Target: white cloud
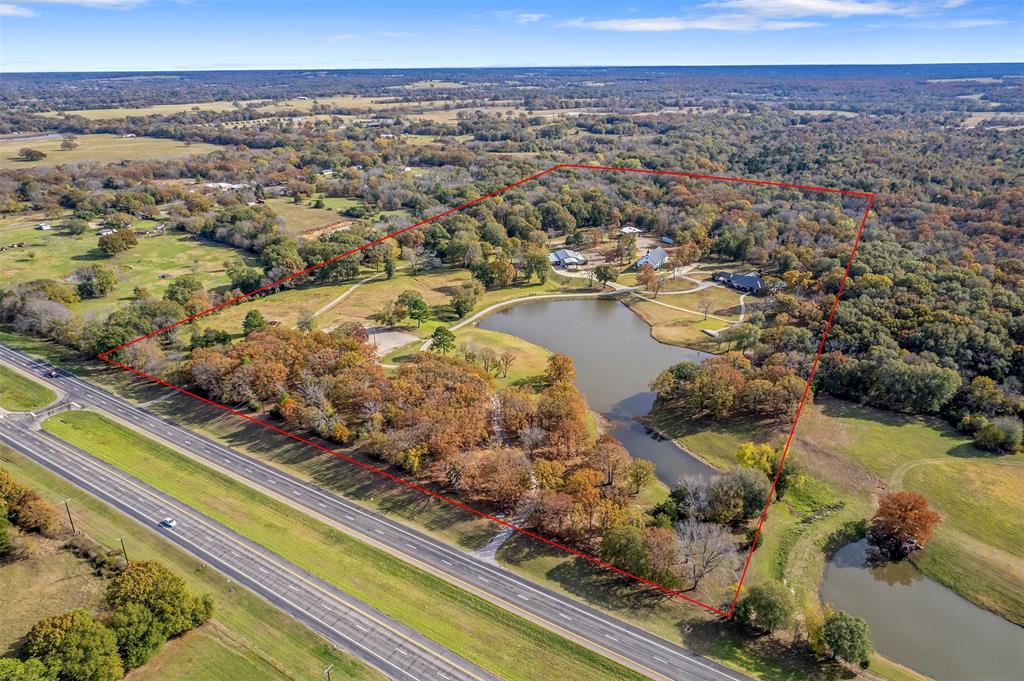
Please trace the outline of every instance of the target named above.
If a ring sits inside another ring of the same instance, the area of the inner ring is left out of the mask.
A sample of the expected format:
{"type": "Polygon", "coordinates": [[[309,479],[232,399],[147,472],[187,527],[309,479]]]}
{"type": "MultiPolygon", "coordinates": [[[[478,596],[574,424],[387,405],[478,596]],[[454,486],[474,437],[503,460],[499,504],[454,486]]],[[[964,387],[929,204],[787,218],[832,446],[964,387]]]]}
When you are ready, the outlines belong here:
{"type": "Polygon", "coordinates": [[[867,2],[860,0],[719,0],[705,4],[705,7],[732,10],[759,16],[772,17],[798,17],[817,16],[835,18],[843,18],[857,16],[904,14],[914,11],[915,5],[907,4],[898,5],[884,0],[867,2]]]}
{"type": "Polygon", "coordinates": [[[943,27],[954,29],[966,29],[1007,24],[1008,22],[1004,20],[994,19],[963,19],[959,20],[953,20],[946,23],[943,27]]]}
{"type": "Polygon", "coordinates": [[[670,32],[692,30],[743,31],[765,30],[770,31],[809,28],[822,25],[818,22],[800,21],[785,21],[765,20],[751,15],[739,14],[720,14],[699,18],[669,17],[599,20],[576,19],[565,22],[560,26],[575,28],[621,32],[670,32]]]}
{"type": "Polygon", "coordinates": [[[520,13],[515,16],[515,22],[518,24],[528,24],[537,22],[548,17],[548,15],[540,13],[520,13]]]}
{"type": "Polygon", "coordinates": [[[0,17],[19,17],[26,18],[35,16],[35,14],[32,10],[28,8],[10,4],[0,3],[0,17]]]}
{"type": "Polygon", "coordinates": [[[21,0],[20,4],[53,5],[71,5],[94,8],[115,9],[128,9],[142,4],[147,0],[21,0]]]}
{"type": "Polygon", "coordinates": [[[355,34],[338,34],[334,35],[328,36],[324,39],[329,42],[340,42],[352,40],[359,38],[359,36],[355,34]]]}

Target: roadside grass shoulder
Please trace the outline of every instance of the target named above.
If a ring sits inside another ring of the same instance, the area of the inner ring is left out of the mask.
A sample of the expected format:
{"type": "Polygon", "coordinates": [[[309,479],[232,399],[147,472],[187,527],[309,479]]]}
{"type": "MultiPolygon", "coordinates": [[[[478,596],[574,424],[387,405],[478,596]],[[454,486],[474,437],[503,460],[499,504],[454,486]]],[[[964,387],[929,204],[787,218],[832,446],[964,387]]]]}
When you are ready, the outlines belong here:
{"type": "Polygon", "coordinates": [[[100,415],[87,412],[66,412],[46,421],[45,429],[212,517],[387,614],[417,630],[455,652],[507,679],[584,679],[588,680],[642,678],[634,673],[586,649],[341,532],[228,477],[199,464],[100,415]]]}
{"type": "Polygon", "coordinates": [[[38,382],[30,380],[21,374],[4,366],[0,366],[0,407],[9,411],[29,411],[47,406],[56,400],[56,394],[51,390],[38,382]]]}
{"type": "MultiPolygon", "coordinates": [[[[159,560],[184,579],[193,593],[210,593],[216,604],[212,623],[169,643],[145,668],[134,673],[132,678],[177,680],[183,678],[200,679],[244,678],[219,675],[218,670],[241,670],[248,679],[292,679],[317,677],[328,664],[335,664],[340,676],[357,680],[383,679],[382,675],[328,644],[320,637],[253,594],[232,584],[220,573],[203,567],[200,562],[167,542],[151,529],[143,526],[18,453],[0,446],[0,461],[16,478],[35,489],[52,504],[58,505],[69,499],[77,526],[95,540],[108,547],[118,547],[122,536],[132,556],[140,560],[159,560]]],[[[76,559],[84,572],[89,567],[76,559]]]]}

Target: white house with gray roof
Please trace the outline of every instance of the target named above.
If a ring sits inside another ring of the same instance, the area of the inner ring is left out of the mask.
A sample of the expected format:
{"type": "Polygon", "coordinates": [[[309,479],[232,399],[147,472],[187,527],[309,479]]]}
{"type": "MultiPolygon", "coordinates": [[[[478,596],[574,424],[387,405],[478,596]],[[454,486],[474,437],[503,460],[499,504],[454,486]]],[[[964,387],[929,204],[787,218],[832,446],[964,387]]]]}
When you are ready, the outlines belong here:
{"type": "Polygon", "coordinates": [[[670,257],[668,251],[659,246],[649,251],[634,264],[637,270],[648,264],[652,266],[654,269],[658,269],[667,263],[670,257]]]}

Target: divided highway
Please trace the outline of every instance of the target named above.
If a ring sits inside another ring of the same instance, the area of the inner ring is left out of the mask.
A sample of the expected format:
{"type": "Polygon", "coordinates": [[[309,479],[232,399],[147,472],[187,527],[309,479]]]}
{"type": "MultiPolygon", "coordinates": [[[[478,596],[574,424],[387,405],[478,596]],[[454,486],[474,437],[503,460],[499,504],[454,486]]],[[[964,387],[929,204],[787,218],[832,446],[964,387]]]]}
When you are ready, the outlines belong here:
{"type": "Polygon", "coordinates": [[[48,434],[31,429],[31,416],[9,413],[0,419],[0,442],[20,452],[145,525],[156,528],[159,520],[170,516],[178,522],[173,528],[159,527],[166,538],[313,629],[340,648],[344,649],[395,680],[435,679],[473,681],[490,680],[496,677],[381,613],[189,507],[48,434]]]}
{"type": "MultiPolygon", "coordinates": [[[[258,489],[283,498],[317,516],[328,519],[353,534],[379,546],[454,583],[653,678],[710,681],[738,680],[748,678],[693,652],[475,556],[466,553],[288,473],[193,432],[63,371],[55,379],[44,375],[53,367],[0,343],[0,360],[24,371],[65,393],[72,403],[104,413],[217,468],[229,472],[258,489]]],[[[46,462],[51,455],[45,450],[33,456],[66,477],[71,476],[60,469],[63,464],[46,462]]],[[[147,521],[169,514],[147,515],[147,521]]],[[[283,607],[285,611],[295,614],[295,608],[283,607]]],[[[10,423],[3,433],[10,433],[10,423]]]]}

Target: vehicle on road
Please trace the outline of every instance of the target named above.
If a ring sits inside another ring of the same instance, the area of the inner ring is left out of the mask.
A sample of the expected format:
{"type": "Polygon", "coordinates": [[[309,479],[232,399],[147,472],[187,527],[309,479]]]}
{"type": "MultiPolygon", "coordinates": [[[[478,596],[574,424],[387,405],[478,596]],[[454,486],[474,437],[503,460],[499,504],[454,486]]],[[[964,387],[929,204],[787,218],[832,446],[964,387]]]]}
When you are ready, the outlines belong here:
{"type": "Polygon", "coordinates": [[[58,370],[54,369],[50,369],[50,370],[46,372],[46,376],[51,378],[55,378],[59,376],[58,370]]]}
{"type": "Polygon", "coordinates": [[[160,521],[160,525],[165,527],[170,528],[176,527],[177,523],[175,519],[170,517],[166,517],[160,521]]]}

